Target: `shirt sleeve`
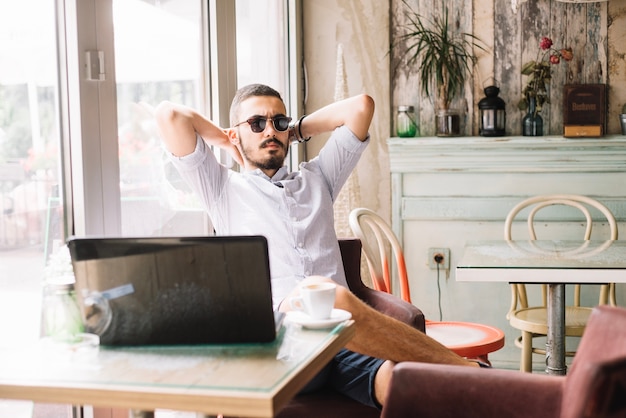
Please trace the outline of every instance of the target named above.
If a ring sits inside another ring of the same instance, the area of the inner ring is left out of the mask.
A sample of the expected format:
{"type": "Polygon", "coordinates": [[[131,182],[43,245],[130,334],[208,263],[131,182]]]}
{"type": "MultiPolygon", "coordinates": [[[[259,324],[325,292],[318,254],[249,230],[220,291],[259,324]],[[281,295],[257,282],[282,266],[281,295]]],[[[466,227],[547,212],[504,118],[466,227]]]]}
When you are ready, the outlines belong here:
{"type": "Polygon", "coordinates": [[[321,150],[318,156],[311,160],[308,164],[317,166],[328,185],[334,202],[341,189],[356,166],[363,152],[369,143],[370,139],[369,132],[367,137],[364,141],[360,141],[347,126],[342,126],[335,129],[326,143],[321,150]]]}
{"type": "Polygon", "coordinates": [[[222,194],[228,175],[228,169],[218,162],[215,156],[209,147],[199,135],[197,135],[196,147],[192,153],[182,157],[178,157],[168,152],[168,156],[181,176],[209,210],[214,207],[222,194]]]}

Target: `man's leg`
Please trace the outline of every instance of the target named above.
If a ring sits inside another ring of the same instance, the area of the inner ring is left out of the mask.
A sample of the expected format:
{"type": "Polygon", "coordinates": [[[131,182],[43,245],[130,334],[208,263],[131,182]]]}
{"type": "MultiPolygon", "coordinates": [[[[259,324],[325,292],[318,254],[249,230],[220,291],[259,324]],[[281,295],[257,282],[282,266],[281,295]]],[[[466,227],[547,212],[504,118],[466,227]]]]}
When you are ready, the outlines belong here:
{"type": "Polygon", "coordinates": [[[410,361],[433,363],[476,366],[476,362],[471,362],[458,355],[422,332],[404,323],[382,313],[374,309],[355,296],[352,292],[342,287],[337,287],[337,294],[336,307],[351,312],[355,321],[356,331],[355,335],[346,346],[349,350],[395,362],[410,361]]]}
{"type": "Polygon", "coordinates": [[[389,387],[390,382],[393,369],[395,363],[388,360],[383,363],[379,369],[374,380],[374,395],[378,403],[382,406],[384,406],[389,387]]]}
{"type": "MultiPolygon", "coordinates": [[[[477,363],[463,358],[425,334],[404,323],[379,312],[362,301],[349,290],[341,286],[337,286],[336,300],[335,307],[351,312],[355,323],[356,331],[354,336],[346,346],[349,350],[370,356],[395,362],[410,361],[471,366],[478,367],[477,363]]],[[[305,280],[305,282],[318,281],[333,281],[319,276],[313,276],[305,280]]],[[[281,309],[289,310],[289,304],[288,300],[281,304],[281,309]]],[[[297,289],[287,298],[291,298],[297,294],[297,289]]]]}
{"type": "MultiPolygon", "coordinates": [[[[374,378],[373,394],[380,405],[384,405],[391,378],[393,367],[401,361],[411,361],[479,367],[478,363],[463,358],[420,331],[402,322],[388,316],[374,309],[358,298],[348,289],[341,286],[337,286],[336,300],[335,307],[351,312],[355,323],[356,331],[354,336],[346,346],[346,349],[369,356],[387,360],[378,369],[374,378]]],[[[281,310],[290,310],[289,299],[299,294],[297,288],[281,305],[281,310]]],[[[331,279],[314,276],[306,279],[304,283],[319,281],[332,281],[331,279]]]]}

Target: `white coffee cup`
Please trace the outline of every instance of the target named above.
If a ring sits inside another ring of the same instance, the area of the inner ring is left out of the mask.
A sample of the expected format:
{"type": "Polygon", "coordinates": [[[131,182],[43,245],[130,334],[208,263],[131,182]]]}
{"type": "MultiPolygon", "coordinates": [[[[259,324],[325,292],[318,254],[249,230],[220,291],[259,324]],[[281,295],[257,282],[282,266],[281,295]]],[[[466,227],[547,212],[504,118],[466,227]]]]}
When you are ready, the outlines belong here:
{"type": "Polygon", "coordinates": [[[299,297],[291,298],[290,305],[292,309],[301,311],[307,314],[313,319],[321,320],[330,318],[335,302],[336,285],[332,283],[311,283],[301,287],[299,297]]]}

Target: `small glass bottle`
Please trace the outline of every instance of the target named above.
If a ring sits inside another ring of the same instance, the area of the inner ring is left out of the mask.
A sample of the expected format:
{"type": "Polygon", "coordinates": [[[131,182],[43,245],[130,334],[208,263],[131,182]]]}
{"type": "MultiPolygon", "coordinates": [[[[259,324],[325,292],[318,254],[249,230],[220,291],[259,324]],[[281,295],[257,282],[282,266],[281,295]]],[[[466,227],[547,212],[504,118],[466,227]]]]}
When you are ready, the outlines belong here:
{"type": "Polygon", "coordinates": [[[45,289],[43,304],[43,329],[44,335],[57,342],[72,343],[80,339],[80,334],[84,332],[84,328],[81,313],[76,298],[74,287],[75,278],[71,275],[66,275],[47,279],[45,289]]]}
{"type": "Polygon", "coordinates": [[[399,137],[415,137],[417,134],[417,125],[415,119],[414,106],[398,106],[398,110],[396,118],[396,132],[399,137]]]}

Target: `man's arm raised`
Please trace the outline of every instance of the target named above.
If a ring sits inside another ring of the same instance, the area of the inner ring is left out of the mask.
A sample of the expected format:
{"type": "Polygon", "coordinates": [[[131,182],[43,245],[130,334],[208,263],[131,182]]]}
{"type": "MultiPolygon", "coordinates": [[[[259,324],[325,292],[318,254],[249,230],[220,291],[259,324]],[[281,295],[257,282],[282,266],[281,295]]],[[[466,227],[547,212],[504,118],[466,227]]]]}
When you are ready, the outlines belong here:
{"type": "Polygon", "coordinates": [[[241,156],[238,150],[230,141],[228,137],[227,131],[219,127],[195,110],[185,106],[165,101],[156,106],[156,119],[158,128],[162,138],[168,151],[177,156],[181,157],[190,154],[194,151],[196,144],[196,134],[199,134],[207,144],[219,147],[227,150],[239,164],[243,164],[241,156]]]}
{"type": "Polygon", "coordinates": [[[373,99],[369,95],[361,94],[328,105],[306,116],[300,128],[303,137],[310,137],[322,133],[331,131],[340,126],[345,125],[362,141],[366,139],[370,124],[373,117],[375,107],[373,99]]]}

